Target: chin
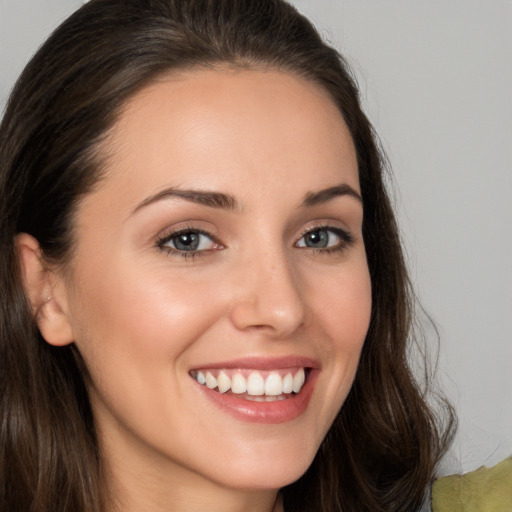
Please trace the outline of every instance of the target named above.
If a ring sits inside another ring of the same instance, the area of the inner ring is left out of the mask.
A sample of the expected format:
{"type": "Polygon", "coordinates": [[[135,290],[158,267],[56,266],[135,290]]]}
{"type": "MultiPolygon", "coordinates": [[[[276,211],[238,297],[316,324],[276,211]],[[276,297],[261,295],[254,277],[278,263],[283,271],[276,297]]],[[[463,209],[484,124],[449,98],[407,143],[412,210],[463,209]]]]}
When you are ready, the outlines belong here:
{"type": "Polygon", "coordinates": [[[255,453],[246,453],[242,456],[229,456],[230,463],[226,455],[225,463],[218,465],[213,478],[227,488],[249,490],[278,489],[286,486],[298,480],[307,470],[311,464],[317,452],[317,447],[309,447],[299,442],[295,443],[286,443],[278,449],[266,450],[259,450],[255,453]]]}

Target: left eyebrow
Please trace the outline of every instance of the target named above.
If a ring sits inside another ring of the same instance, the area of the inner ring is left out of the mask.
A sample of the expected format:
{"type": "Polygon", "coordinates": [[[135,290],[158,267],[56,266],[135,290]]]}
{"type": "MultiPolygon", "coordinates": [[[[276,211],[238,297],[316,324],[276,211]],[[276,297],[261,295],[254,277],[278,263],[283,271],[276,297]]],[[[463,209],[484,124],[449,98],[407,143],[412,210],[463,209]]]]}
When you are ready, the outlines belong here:
{"type": "Polygon", "coordinates": [[[360,194],[348,184],[342,183],[342,184],[324,189],[316,192],[311,192],[307,193],[302,203],[301,207],[312,207],[326,202],[336,197],[347,195],[356,199],[361,203],[363,202],[360,194]]]}

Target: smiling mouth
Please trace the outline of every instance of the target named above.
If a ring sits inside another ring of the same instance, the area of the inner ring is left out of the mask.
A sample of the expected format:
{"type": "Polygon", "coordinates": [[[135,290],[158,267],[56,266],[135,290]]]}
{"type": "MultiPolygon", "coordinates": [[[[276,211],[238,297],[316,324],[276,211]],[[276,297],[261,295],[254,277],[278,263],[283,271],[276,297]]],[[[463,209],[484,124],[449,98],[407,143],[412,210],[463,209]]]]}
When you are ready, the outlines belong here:
{"type": "Polygon", "coordinates": [[[199,369],[191,371],[190,374],[199,384],[222,394],[231,394],[250,401],[269,402],[288,399],[299,393],[307,379],[309,368],[300,367],[275,370],[225,369],[199,369]]]}

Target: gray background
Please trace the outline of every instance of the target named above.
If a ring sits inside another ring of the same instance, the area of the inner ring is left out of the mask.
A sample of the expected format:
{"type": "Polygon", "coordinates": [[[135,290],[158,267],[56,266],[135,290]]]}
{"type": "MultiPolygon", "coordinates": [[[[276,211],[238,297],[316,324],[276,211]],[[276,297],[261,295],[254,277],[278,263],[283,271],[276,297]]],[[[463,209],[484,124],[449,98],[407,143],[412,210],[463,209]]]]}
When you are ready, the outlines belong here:
{"type": "MultiPolygon", "coordinates": [[[[434,318],[441,336],[439,381],[456,406],[461,424],[455,442],[441,469],[442,474],[471,470],[483,464],[492,465],[512,453],[512,66],[512,2],[508,0],[312,0],[293,0],[294,4],[312,19],[327,39],[342,51],[357,72],[366,111],[376,127],[393,168],[396,182],[392,183],[413,279],[425,309],[434,318]]],[[[0,0],[0,106],[2,110],[9,91],[26,61],[56,25],[83,3],[78,0],[0,0]]]]}

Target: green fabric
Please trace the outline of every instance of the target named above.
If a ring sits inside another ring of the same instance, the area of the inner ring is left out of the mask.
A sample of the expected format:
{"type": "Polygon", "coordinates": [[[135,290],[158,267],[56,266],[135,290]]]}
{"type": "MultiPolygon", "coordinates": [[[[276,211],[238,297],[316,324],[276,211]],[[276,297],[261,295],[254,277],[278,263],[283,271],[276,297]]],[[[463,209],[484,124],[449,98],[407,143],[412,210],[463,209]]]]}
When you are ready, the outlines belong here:
{"type": "Polygon", "coordinates": [[[434,483],[432,497],[432,512],[512,512],[512,456],[492,468],[481,467],[475,471],[462,475],[454,475],[441,478],[434,483]]]}

